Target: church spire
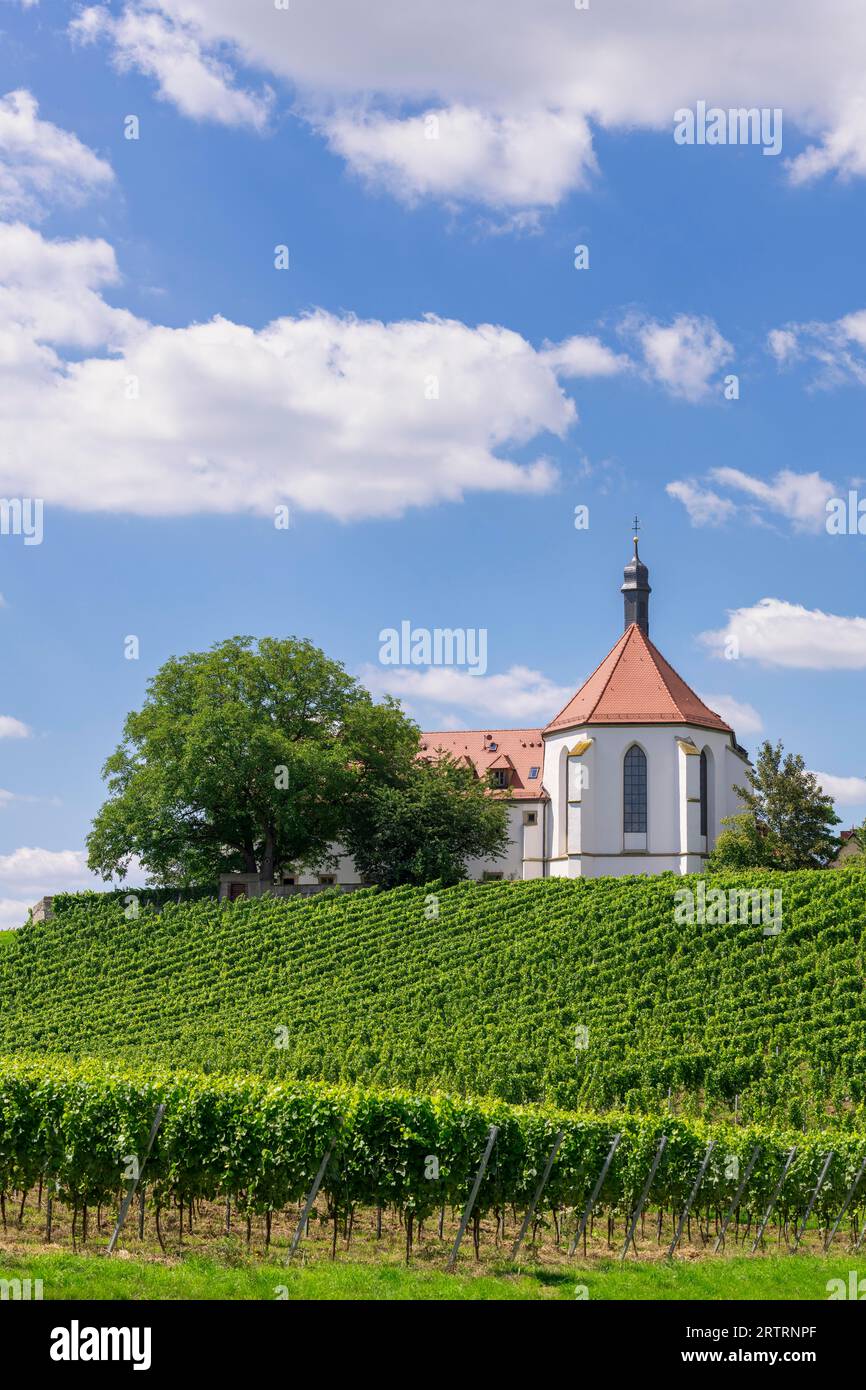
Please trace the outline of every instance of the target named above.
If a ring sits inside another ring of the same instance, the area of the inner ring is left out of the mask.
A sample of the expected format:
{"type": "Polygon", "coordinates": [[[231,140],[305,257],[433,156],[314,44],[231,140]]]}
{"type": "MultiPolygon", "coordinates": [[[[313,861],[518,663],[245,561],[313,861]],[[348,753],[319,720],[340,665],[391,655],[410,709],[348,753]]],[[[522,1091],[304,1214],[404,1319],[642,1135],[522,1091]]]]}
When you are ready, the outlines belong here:
{"type": "Polygon", "coordinates": [[[624,569],[624,582],[621,588],[624,599],[624,628],[626,629],[635,622],[643,633],[648,636],[649,630],[649,596],[651,589],[648,579],[648,568],[640,559],[638,552],[638,541],[639,519],[635,515],[633,540],[634,548],[634,556],[624,569]]]}

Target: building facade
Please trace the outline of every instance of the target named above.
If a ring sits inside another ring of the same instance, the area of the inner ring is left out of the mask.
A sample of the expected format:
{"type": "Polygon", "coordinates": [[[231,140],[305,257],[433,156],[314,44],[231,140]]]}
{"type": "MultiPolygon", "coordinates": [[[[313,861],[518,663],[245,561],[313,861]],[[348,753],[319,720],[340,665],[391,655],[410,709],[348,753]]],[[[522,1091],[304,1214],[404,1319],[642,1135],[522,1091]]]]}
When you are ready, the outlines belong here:
{"type": "MultiPolygon", "coordinates": [[[[468,876],[477,879],[524,879],[699,871],[721,832],[723,819],[742,809],[734,785],[744,783],[748,757],[725,720],[706,705],[669,664],[649,637],[649,577],[634,537],[634,555],[623,572],[624,630],[612,649],[566,705],[544,728],[439,731],[422,734],[420,756],[432,759],[448,754],[469,764],[507,804],[510,833],[507,853],[499,860],[468,862],[468,876]]],[[[362,886],[350,857],[342,855],[337,869],[325,875],[307,872],[289,876],[277,891],[310,893],[334,884],[347,888],[362,886]]],[[[221,885],[221,895],[263,891],[253,876],[227,875],[221,885]]]]}

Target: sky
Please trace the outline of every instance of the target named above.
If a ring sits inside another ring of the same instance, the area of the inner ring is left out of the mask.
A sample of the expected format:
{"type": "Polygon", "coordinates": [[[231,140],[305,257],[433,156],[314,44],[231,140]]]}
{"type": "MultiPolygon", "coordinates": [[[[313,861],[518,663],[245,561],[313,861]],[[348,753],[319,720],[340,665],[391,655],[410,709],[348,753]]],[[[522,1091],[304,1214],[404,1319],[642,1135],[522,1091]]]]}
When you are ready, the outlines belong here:
{"type": "Polygon", "coordinates": [[[653,589],[649,632],[667,658],[752,751],[767,737],[804,756],[850,826],[866,816],[863,698],[866,669],[866,463],[862,444],[866,398],[866,17],[859,0],[696,6],[683,0],[561,1],[359,0],[167,0],[94,6],[0,0],[0,925],[13,925],[42,894],[89,885],[84,838],[105,794],[100,770],[162,661],[237,634],[308,637],[380,695],[394,692],[425,729],[544,726],[605,655],[622,631],[621,585],[636,513],[653,589]],[[486,668],[382,664],[382,631],[401,626],[485,631],[486,668]],[[762,117],[747,127],[727,114],[742,107],[762,117]]]}

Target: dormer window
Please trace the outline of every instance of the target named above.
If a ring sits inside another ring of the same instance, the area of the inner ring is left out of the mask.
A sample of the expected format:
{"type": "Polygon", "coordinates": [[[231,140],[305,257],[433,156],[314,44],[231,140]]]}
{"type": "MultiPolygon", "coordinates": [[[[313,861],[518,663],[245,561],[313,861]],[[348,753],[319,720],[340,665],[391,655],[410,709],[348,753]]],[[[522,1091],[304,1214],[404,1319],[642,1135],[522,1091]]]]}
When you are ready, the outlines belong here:
{"type": "Polygon", "coordinates": [[[509,770],[506,768],[495,768],[490,770],[490,774],[491,785],[496,789],[504,789],[508,787],[509,783],[509,770]]]}

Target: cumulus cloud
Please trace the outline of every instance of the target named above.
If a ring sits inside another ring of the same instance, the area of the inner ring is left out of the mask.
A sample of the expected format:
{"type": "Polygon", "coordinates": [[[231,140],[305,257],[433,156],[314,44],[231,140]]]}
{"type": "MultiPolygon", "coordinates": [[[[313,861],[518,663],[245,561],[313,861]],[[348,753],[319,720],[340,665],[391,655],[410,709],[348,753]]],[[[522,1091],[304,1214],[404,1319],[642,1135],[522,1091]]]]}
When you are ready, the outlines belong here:
{"type": "Polygon", "coordinates": [[[866,804],[866,777],[850,776],[840,776],[818,771],[813,772],[825,793],[831,797],[838,805],[857,806],[866,804]]]}
{"type": "Polygon", "coordinates": [[[815,321],[789,324],[768,333],[768,348],[780,367],[788,367],[795,362],[808,362],[815,367],[814,386],[828,388],[852,382],[861,386],[866,385],[866,309],[861,309],[831,321],[815,321]]]}
{"type": "Polygon", "coordinates": [[[629,315],[620,327],[623,336],[637,345],[642,355],[646,372],[672,395],[696,403],[709,395],[718,374],[733,356],[733,348],[721,334],[711,319],[680,313],[669,325],[636,315],[629,315]]]}
{"type": "Polygon", "coordinates": [[[21,927],[27,920],[28,910],[33,905],[29,900],[4,897],[0,897],[0,931],[13,929],[21,927]]]}
{"type": "Polygon", "coordinates": [[[87,869],[85,852],[74,850],[55,851],[34,847],[22,847],[0,857],[0,929],[19,927],[26,921],[28,910],[39,898],[66,891],[79,891],[89,888],[104,888],[105,884],[87,869]]]}
{"type": "Polygon", "coordinates": [[[666,492],[685,506],[692,524],[696,526],[719,525],[737,517],[758,524],[766,524],[766,516],[780,516],[788,520],[796,532],[819,531],[825,528],[827,500],[837,494],[835,485],[817,472],[797,473],[788,469],[781,469],[768,481],[731,467],[718,467],[709,471],[705,480],[677,480],[666,485],[666,492]],[[736,501],[715,491],[708,483],[714,483],[739,495],[736,501]]]}
{"type": "Polygon", "coordinates": [[[114,176],[110,165],[79,141],[75,135],[39,118],[37,102],[29,91],[18,89],[0,98],[0,216],[38,218],[56,203],[76,203],[92,193],[111,184],[114,176]]]}
{"type": "Polygon", "coordinates": [[[678,480],[666,484],[666,492],[685,506],[691,523],[695,526],[720,525],[735,515],[737,510],[735,504],[729,499],[693,480],[678,480]]]}
{"type": "Polygon", "coordinates": [[[29,737],[31,732],[30,728],[24,723],[18,719],[7,715],[0,715],[0,738],[13,738],[20,739],[29,737]]]}
{"type": "Polygon", "coordinates": [[[674,112],[702,97],[726,107],[780,107],[784,112],[786,142],[806,138],[808,146],[786,162],[792,182],[803,185],[828,174],[860,177],[866,170],[866,27],[860,0],[830,0],[829,9],[807,0],[731,0],[724,6],[684,7],[683,0],[625,0],[580,11],[560,0],[537,0],[533,5],[497,0],[441,0],[434,6],[407,5],[401,0],[382,0],[373,8],[348,0],[327,0],[286,10],[228,0],[144,0],[114,18],[106,6],[91,6],[75,26],[111,45],[115,60],[151,75],[161,95],[194,117],[260,124],[265,98],[236,88],[239,70],[266,74],[289,94],[295,110],[312,122],[353,170],[402,197],[464,198],[504,206],[546,206],[585,184],[593,168],[591,128],[622,131],[647,128],[672,139],[674,112]],[[421,148],[419,124],[426,113],[442,113],[455,138],[421,148]]]}
{"type": "Polygon", "coordinates": [[[829,614],[817,609],[813,610],[775,598],[767,597],[752,606],[729,611],[726,627],[702,633],[699,639],[714,655],[755,660],[765,665],[786,668],[820,670],[861,670],[866,668],[866,619],[829,614]]]}
{"type": "Polygon", "coordinates": [[[368,665],[359,673],[363,684],[376,694],[389,693],[416,708],[418,704],[444,705],[475,716],[484,716],[486,721],[517,724],[546,722],[573,695],[573,688],[556,685],[540,672],[521,665],[512,666],[505,673],[478,676],[454,667],[381,667],[368,665]]]}
{"type": "Polygon", "coordinates": [[[590,130],[583,117],[552,111],[537,111],[507,115],[457,105],[402,119],[378,115],[336,114],[321,123],[332,150],[343,157],[354,171],[370,182],[380,184],[401,200],[410,203],[429,195],[450,199],[479,201],[496,208],[555,206],[567,190],[585,187],[595,167],[590,130]]]}
{"type": "Polygon", "coordinates": [[[507,457],[510,449],[528,445],[545,433],[563,438],[578,417],[558,378],[610,374],[623,362],[591,336],[537,349],[519,334],[497,325],[474,326],[435,317],[388,323],[317,311],[298,318],[282,317],[258,330],[220,317],[179,329],[155,325],[106,303],[102,291],[119,280],[113,250],[103,240],[48,241],[30,227],[0,225],[0,415],[5,426],[0,458],[6,490],[44,497],[47,506],[156,515],[244,511],[265,514],[281,503],[341,518],[399,516],[409,508],[460,499],[471,490],[539,494],[553,487],[557,472],[543,454],[520,464],[507,457]]]}
{"type": "Polygon", "coordinates": [[[157,6],[127,7],[118,18],[104,5],[86,7],[69,25],[70,34],[77,42],[90,43],[103,39],[111,45],[115,66],[121,71],[134,69],[154,79],[159,97],[174,104],[184,115],[196,120],[210,120],[229,126],[249,126],[259,131],[267,125],[274,96],[268,87],[257,93],[240,89],[235,85],[232,70],[213,48],[207,52],[199,29],[178,16],[170,20],[157,12],[157,6]]]}
{"type": "Polygon", "coordinates": [[[94,884],[96,880],[87,868],[85,851],[72,850],[54,851],[33,847],[23,847],[4,855],[0,855],[0,884],[33,885],[39,887],[41,893],[45,894],[94,884]]]}
{"type": "Polygon", "coordinates": [[[719,694],[701,693],[699,697],[708,707],[717,713],[735,730],[738,735],[745,736],[762,732],[764,725],[760,713],[750,704],[739,700],[729,694],[719,694]]]}

